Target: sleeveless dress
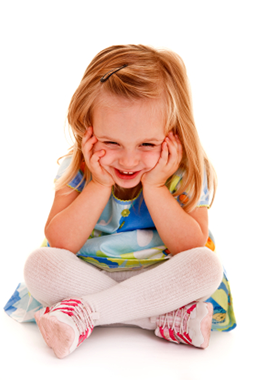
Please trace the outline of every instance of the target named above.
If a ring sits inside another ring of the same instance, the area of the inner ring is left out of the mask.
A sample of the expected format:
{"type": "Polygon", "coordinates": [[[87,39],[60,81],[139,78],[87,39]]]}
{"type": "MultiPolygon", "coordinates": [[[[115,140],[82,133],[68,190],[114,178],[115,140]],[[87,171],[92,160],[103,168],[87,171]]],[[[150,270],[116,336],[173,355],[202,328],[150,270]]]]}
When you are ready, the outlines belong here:
{"type": "MultiPolygon", "coordinates": [[[[169,251],[163,243],[153,222],[142,195],[142,189],[133,200],[121,200],[117,198],[113,191],[96,225],[89,238],[81,249],[76,254],[79,258],[103,270],[110,271],[117,271],[136,270],[164,262],[172,257],[169,251]]],[[[236,327],[236,323],[229,283],[224,269],[223,279],[218,289],[207,301],[212,303],[214,307],[212,330],[221,331],[228,331],[236,327]]],[[[29,294],[25,284],[21,283],[5,307],[5,311],[13,318],[20,322],[34,321],[33,315],[42,305],[29,294]]],[[[209,194],[206,175],[203,182],[201,196],[196,207],[209,207],[209,194]]],[[[79,192],[83,189],[85,182],[81,183],[84,171],[80,170],[68,186],[79,192]]],[[[174,175],[168,189],[173,196],[183,177],[183,173],[180,168],[174,175]]],[[[68,156],[62,162],[56,176],[56,180],[61,177],[71,162],[72,157],[68,156]]],[[[215,252],[215,242],[210,230],[206,246],[215,252]]],[[[175,197],[181,206],[188,200],[187,192],[175,197]]],[[[49,246],[46,238],[41,246],[49,246]]]]}

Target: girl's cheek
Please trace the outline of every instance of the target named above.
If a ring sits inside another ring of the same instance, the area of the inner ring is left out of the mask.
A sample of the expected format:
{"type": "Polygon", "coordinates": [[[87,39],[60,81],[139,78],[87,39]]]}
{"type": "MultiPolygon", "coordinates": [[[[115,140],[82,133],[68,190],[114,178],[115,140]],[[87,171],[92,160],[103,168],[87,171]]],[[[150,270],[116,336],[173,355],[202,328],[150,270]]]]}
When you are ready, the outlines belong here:
{"type": "Polygon", "coordinates": [[[145,160],[146,162],[146,166],[150,168],[151,169],[156,165],[161,155],[161,151],[158,150],[154,152],[151,152],[147,155],[145,160]]]}

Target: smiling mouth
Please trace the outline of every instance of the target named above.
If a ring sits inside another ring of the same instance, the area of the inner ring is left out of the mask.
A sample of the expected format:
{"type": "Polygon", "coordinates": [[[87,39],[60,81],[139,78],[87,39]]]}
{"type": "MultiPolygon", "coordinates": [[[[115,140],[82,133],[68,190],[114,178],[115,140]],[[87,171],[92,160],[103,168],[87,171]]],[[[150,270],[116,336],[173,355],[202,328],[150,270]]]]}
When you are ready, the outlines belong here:
{"type": "Polygon", "coordinates": [[[126,174],[131,175],[135,172],[129,172],[131,171],[127,172],[129,171],[120,171],[120,170],[118,171],[122,174],[126,174]]]}
{"type": "Polygon", "coordinates": [[[140,171],[122,171],[118,169],[115,168],[116,175],[120,178],[123,179],[132,179],[136,177],[140,171]]]}

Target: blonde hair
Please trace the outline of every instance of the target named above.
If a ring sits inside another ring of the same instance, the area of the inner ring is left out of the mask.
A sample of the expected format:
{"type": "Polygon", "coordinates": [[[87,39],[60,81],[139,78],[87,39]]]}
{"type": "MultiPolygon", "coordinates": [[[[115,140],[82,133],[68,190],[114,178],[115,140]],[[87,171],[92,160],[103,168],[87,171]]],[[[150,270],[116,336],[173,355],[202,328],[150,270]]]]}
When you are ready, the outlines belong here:
{"type": "MultiPolygon", "coordinates": [[[[71,163],[61,178],[56,181],[55,190],[61,189],[75,177],[83,161],[83,156],[81,148],[82,138],[86,130],[92,123],[93,110],[101,93],[105,91],[110,94],[130,99],[162,99],[165,103],[165,134],[171,130],[178,135],[183,146],[183,156],[180,166],[185,173],[179,187],[173,195],[177,196],[185,192],[190,196],[182,207],[188,212],[194,209],[201,195],[205,169],[207,177],[208,190],[213,190],[211,206],[216,192],[217,182],[216,174],[201,144],[195,125],[192,107],[191,93],[185,66],[181,58],[174,52],[163,49],[155,49],[147,45],[116,45],[105,49],[96,55],[87,68],[81,81],[71,100],[68,111],[68,123],[74,137],[74,144],[67,155],[72,155],[71,163]],[[128,65],[112,75],[103,83],[99,80],[109,71],[114,70],[124,65],[128,65]]],[[[82,183],[85,177],[86,185],[91,179],[90,170],[85,165],[82,183]]],[[[170,186],[170,177],[165,185],[170,186]]]]}

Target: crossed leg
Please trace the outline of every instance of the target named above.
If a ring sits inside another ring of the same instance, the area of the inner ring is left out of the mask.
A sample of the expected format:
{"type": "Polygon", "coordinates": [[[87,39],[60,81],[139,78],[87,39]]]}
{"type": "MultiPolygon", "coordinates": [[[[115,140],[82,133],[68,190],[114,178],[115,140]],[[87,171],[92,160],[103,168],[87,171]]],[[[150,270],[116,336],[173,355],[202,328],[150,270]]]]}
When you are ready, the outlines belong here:
{"type": "Polygon", "coordinates": [[[166,262],[155,267],[138,271],[130,271],[121,275],[112,272],[107,274],[95,267],[82,261],[69,251],[55,248],[41,248],[33,252],[27,259],[24,270],[25,282],[32,295],[44,306],[50,306],[66,298],[73,297],[80,298],[89,304],[94,311],[98,312],[100,317],[94,325],[105,325],[119,323],[136,325],[148,329],[153,329],[154,325],[150,321],[150,317],[170,312],[179,308],[193,301],[204,300],[214,293],[222,280],[223,268],[217,255],[207,248],[203,247],[182,252],[166,262]],[[117,282],[113,277],[118,278],[117,282]]]}

